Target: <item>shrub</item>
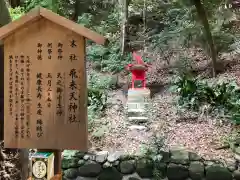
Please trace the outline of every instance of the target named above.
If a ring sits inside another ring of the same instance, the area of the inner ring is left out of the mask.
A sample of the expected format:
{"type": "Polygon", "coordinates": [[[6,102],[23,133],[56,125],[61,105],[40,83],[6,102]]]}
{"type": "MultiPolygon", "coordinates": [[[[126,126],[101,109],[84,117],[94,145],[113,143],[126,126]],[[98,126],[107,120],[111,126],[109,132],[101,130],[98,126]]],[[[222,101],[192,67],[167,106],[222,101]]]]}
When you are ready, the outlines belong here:
{"type": "Polygon", "coordinates": [[[123,58],[121,55],[120,49],[120,45],[117,43],[110,43],[107,48],[99,45],[93,45],[87,48],[87,56],[88,60],[93,62],[100,66],[102,72],[111,72],[116,73],[122,71],[126,65],[130,63],[132,60],[131,54],[130,53],[126,54],[123,58]]]}
{"type": "Polygon", "coordinates": [[[25,9],[21,7],[18,7],[14,8],[9,8],[9,12],[12,19],[13,20],[15,20],[21,17],[21,16],[25,14],[24,10],[25,9]]]}
{"type": "Polygon", "coordinates": [[[225,117],[229,118],[239,125],[240,121],[240,89],[235,82],[223,82],[216,84],[210,85],[205,82],[195,79],[188,75],[183,75],[176,80],[171,90],[173,90],[179,94],[178,104],[183,107],[195,110],[199,110],[202,105],[208,104],[211,108],[212,112],[216,111],[224,111],[225,117]]]}

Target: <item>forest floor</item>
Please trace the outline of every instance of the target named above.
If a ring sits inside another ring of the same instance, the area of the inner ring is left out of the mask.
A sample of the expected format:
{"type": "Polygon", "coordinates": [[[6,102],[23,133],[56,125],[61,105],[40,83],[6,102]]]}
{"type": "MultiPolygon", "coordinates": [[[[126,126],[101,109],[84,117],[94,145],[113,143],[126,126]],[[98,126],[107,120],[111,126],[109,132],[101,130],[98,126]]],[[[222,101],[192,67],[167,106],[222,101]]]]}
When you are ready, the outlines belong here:
{"type": "MultiPolygon", "coordinates": [[[[187,150],[192,151],[197,153],[206,159],[215,159],[227,161],[233,159],[233,152],[229,149],[216,150],[216,148],[221,147],[225,141],[229,140],[238,130],[229,122],[222,122],[216,117],[209,116],[205,115],[201,112],[181,111],[176,105],[176,95],[170,92],[168,85],[163,85],[162,89],[150,100],[153,107],[152,116],[146,124],[132,124],[127,118],[126,113],[124,108],[127,100],[121,90],[114,91],[109,93],[110,98],[109,101],[112,102],[112,106],[108,108],[105,116],[99,120],[98,129],[103,129],[101,137],[91,136],[92,150],[122,151],[134,154],[141,154],[145,152],[147,148],[153,144],[153,137],[157,136],[162,143],[163,149],[168,149],[172,147],[183,147],[187,150]]],[[[215,78],[208,78],[209,81],[227,81],[237,79],[238,70],[240,66],[239,62],[235,62],[231,64],[232,60],[225,59],[228,65],[227,69],[215,78]]],[[[169,79],[173,78],[172,73],[157,70],[158,79],[162,79],[161,84],[169,84],[169,79]]],[[[208,64],[207,60],[197,57],[196,66],[200,69],[200,67],[208,64]]],[[[207,69],[198,73],[201,77],[210,75],[207,69]]],[[[156,73],[150,71],[149,74],[156,73]]]]}

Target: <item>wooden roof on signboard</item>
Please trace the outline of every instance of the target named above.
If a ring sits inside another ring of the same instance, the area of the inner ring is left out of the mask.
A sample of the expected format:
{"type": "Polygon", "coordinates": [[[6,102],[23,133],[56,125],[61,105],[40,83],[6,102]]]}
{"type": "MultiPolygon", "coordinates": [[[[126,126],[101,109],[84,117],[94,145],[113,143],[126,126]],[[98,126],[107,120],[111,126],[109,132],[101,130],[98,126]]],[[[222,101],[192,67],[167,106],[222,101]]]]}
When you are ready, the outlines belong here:
{"type": "Polygon", "coordinates": [[[95,43],[103,45],[107,43],[107,39],[103,36],[89,29],[63,17],[56,14],[51,11],[41,7],[37,7],[32,10],[31,11],[20,18],[0,28],[0,40],[1,40],[7,37],[20,28],[22,28],[41,18],[44,18],[53,22],[54,23],[66,28],[82,36],[95,42],[95,43]]]}

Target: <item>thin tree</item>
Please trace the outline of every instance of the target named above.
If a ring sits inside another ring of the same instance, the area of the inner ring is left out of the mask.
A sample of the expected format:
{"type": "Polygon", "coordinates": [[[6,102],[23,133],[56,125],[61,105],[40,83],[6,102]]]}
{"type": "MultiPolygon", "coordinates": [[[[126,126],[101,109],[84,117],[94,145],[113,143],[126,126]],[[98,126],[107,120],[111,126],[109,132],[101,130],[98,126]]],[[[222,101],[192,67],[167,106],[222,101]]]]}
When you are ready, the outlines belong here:
{"type": "MultiPolygon", "coordinates": [[[[2,100],[0,106],[1,115],[0,120],[0,141],[2,141],[4,137],[4,116],[3,118],[4,105],[3,101],[4,95],[4,57],[3,44],[0,40],[0,58],[1,66],[0,64],[2,75],[1,73],[0,80],[0,97],[2,100]]],[[[0,27],[1,27],[7,24],[12,21],[11,20],[10,15],[5,0],[0,0],[0,27]]],[[[2,151],[1,146],[0,147],[0,161],[2,161],[6,158],[5,157],[2,151]]]]}
{"type": "Polygon", "coordinates": [[[119,0],[119,3],[121,11],[122,24],[121,31],[121,52],[122,56],[124,55],[126,48],[127,31],[127,28],[128,24],[127,26],[128,16],[128,9],[130,2],[130,0],[119,0]]]}
{"type": "Polygon", "coordinates": [[[196,8],[198,15],[199,18],[201,19],[205,33],[206,39],[209,46],[210,51],[211,55],[212,63],[212,69],[213,77],[215,77],[217,73],[217,54],[213,39],[209,25],[209,24],[206,13],[205,9],[202,3],[201,4],[201,0],[193,0],[193,2],[196,8]]]}

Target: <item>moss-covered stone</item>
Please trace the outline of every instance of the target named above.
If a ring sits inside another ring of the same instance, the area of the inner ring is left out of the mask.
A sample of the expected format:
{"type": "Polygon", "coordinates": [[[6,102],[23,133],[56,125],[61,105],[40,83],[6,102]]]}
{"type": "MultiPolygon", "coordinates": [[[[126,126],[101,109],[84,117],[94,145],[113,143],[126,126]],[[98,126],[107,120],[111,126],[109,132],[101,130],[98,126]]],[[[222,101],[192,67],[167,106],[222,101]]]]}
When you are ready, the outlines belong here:
{"type": "Polygon", "coordinates": [[[117,172],[117,169],[113,167],[109,167],[109,168],[104,169],[100,175],[99,174],[98,180],[114,180],[112,179],[117,180],[122,180],[123,176],[118,170],[117,172]]]}
{"type": "Polygon", "coordinates": [[[206,180],[232,180],[232,175],[230,171],[226,168],[218,165],[212,165],[214,166],[210,166],[206,168],[206,180]]]}
{"type": "Polygon", "coordinates": [[[154,167],[153,165],[153,161],[149,159],[139,159],[138,161],[137,159],[136,168],[136,172],[138,173],[141,178],[149,178],[153,176],[153,171],[154,167]]]}

